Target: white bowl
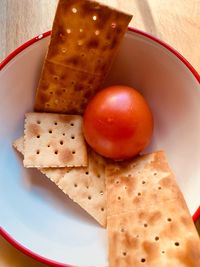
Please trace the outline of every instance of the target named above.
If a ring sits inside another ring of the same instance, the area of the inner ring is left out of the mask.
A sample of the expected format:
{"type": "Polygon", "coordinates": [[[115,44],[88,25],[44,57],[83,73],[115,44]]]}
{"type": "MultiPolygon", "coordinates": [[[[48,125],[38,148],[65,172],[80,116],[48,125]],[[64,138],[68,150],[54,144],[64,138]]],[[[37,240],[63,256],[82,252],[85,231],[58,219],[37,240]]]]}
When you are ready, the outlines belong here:
{"type": "MultiPolygon", "coordinates": [[[[28,170],[23,168],[21,158],[13,149],[11,145],[14,140],[23,134],[24,113],[33,109],[33,102],[42,64],[49,40],[49,32],[35,38],[18,49],[2,62],[0,76],[0,119],[1,123],[0,138],[0,145],[1,149],[0,160],[0,232],[8,241],[27,254],[43,262],[57,266],[107,266],[106,231],[102,228],[80,208],[70,200],[53,184],[36,170],[28,170]]],[[[162,149],[166,151],[171,166],[175,173],[192,215],[200,204],[199,190],[200,186],[200,143],[199,139],[200,133],[200,78],[198,74],[184,58],[167,45],[151,36],[136,30],[130,29],[126,35],[107,81],[105,85],[116,84],[125,84],[134,87],[143,93],[153,111],[155,122],[155,129],[153,139],[148,151],[158,150],[162,149]]]]}

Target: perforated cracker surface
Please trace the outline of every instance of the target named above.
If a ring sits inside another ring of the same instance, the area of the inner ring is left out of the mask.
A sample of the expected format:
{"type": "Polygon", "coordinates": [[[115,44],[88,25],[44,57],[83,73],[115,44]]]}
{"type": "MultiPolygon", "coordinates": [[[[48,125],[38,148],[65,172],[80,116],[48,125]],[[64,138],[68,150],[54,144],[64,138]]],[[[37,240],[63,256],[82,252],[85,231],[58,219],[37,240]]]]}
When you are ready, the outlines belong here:
{"type": "Polygon", "coordinates": [[[165,156],[164,152],[156,152],[130,161],[110,164],[106,168],[107,207],[108,216],[107,222],[109,245],[109,267],[127,267],[132,266],[139,267],[143,266],[154,267],[160,266],[169,267],[195,267],[200,266],[200,241],[182,194],[170,169],[165,156]]]}
{"type": "Polygon", "coordinates": [[[46,59],[44,63],[43,69],[36,96],[35,107],[36,111],[42,111],[78,114],[82,113],[88,101],[100,88],[110,68],[119,46],[126,31],[129,22],[132,16],[110,8],[106,6],[93,1],[85,0],[60,0],[58,6],[53,26],[50,44],[46,59]]]}
{"type": "Polygon", "coordinates": [[[83,135],[82,130],[82,117],[77,115],[65,115],[45,113],[27,113],[25,119],[24,142],[24,167],[62,167],[83,166],[87,166],[87,153],[83,135]]]}

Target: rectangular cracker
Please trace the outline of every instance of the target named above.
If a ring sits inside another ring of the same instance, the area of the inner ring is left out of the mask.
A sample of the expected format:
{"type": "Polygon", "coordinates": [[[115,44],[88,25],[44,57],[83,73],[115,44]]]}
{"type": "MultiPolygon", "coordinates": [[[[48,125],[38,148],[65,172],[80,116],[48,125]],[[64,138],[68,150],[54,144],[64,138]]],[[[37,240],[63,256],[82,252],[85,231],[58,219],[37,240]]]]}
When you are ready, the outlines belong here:
{"type": "MultiPolygon", "coordinates": [[[[88,150],[88,161],[89,159],[88,167],[70,168],[39,168],[40,171],[45,175],[53,182],[67,195],[82,208],[95,219],[98,223],[104,227],[106,226],[106,201],[105,178],[105,163],[102,157],[98,155],[92,151],[88,150]]],[[[23,143],[24,145],[23,136],[14,142],[13,145],[20,153],[24,154],[24,150],[23,143]]]]}
{"type": "Polygon", "coordinates": [[[132,16],[106,6],[97,2],[86,0],[60,0],[57,9],[54,21],[50,43],[36,95],[35,106],[35,110],[40,111],[80,114],[82,113],[89,99],[99,90],[101,85],[104,81],[109,71],[114,58],[125,33],[132,16]]]}
{"type": "Polygon", "coordinates": [[[87,165],[87,154],[86,147],[82,131],[82,117],[78,115],[67,115],[44,113],[26,113],[25,118],[24,141],[24,167],[62,167],[85,166],[87,165]]]}
{"type": "Polygon", "coordinates": [[[161,266],[168,267],[181,267],[200,266],[200,241],[182,194],[176,183],[175,178],[168,165],[164,152],[160,151],[125,162],[110,164],[106,167],[107,212],[107,223],[109,246],[109,267],[127,267],[131,266],[140,267],[144,266],[153,267],[161,266]]]}

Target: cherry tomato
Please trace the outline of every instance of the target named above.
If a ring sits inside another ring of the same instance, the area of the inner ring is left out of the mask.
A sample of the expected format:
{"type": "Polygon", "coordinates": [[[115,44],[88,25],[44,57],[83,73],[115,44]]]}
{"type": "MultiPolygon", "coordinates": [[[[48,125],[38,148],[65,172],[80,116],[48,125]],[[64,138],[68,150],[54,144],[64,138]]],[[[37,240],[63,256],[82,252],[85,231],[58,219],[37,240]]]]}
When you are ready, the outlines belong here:
{"type": "Polygon", "coordinates": [[[135,156],[147,146],[151,138],[153,130],[153,118],[150,109],[143,96],[133,88],[125,86],[111,86],[101,91],[94,96],[86,108],[83,120],[83,130],[86,141],[95,151],[105,157],[117,160],[126,159],[135,156]]]}

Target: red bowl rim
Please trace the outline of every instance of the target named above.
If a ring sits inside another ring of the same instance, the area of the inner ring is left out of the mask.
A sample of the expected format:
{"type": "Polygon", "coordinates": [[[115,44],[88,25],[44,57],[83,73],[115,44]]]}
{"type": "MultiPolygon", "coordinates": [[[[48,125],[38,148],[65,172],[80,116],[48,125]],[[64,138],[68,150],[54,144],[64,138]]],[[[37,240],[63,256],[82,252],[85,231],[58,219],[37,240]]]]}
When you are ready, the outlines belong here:
{"type": "MultiPolygon", "coordinates": [[[[59,267],[79,267],[66,264],[63,264],[50,259],[44,257],[30,250],[22,245],[17,241],[8,233],[0,225],[0,235],[18,250],[38,261],[52,266],[59,267]]],[[[166,43],[155,37],[147,33],[137,29],[129,27],[129,32],[133,32],[146,37],[154,41],[164,47],[178,58],[190,71],[196,80],[200,83],[200,75],[195,69],[181,54],[172,47],[166,43]]],[[[17,55],[31,45],[51,35],[51,31],[48,31],[35,37],[31,39],[25,43],[20,46],[5,58],[0,64],[0,70],[1,70],[17,55]]],[[[193,216],[194,223],[196,220],[200,218],[200,207],[199,207],[193,216]]]]}

